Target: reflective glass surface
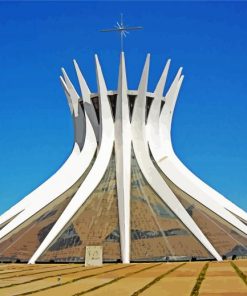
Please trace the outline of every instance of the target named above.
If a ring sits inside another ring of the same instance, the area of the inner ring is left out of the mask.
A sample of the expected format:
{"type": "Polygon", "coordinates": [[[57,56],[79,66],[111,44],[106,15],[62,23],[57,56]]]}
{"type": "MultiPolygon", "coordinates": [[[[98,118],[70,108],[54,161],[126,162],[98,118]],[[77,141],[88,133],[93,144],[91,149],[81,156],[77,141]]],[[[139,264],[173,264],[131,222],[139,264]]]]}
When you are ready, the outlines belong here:
{"type": "Polygon", "coordinates": [[[247,256],[247,236],[241,232],[236,228],[226,221],[221,218],[210,210],[198,202],[190,196],[181,190],[176,186],[166,177],[166,181],[172,190],[202,231],[218,252],[221,256],[225,256],[228,258],[234,255],[239,256],[247,256]]]}
{"type": "Polygon", "coordinates": [[[4,237],[0,242],[0,261],[17,261],[15,260],[26,262],[30,259],[33,254],[37,249],[58,219],[80,186],[92,165],[92,163],[82,176],[73,186],[60,196],[58,197],[52,202],[11,232],[6,239],[4,237]]]}
{"type": "Polygon", "coordinates": [[[103,246],[103,261],[115,261],[120,259],[120,242],[118,216],[117,197],[116,179],[115,158],[113,154],[106,172],[100,183],[69,223],[65,229],[55,240],[48,249],[48,250],[44,252],[38,260],[45,262],[52,260],[55,262],[84,262],[85,258],[85,250],[86,246],[103,246]]]}
{"type": "Polygon", "coordinates": [[[208,252],[195,238],[191,233],[180,221],[155,192],[147,182],[142,174],[132,150],[131,179],[131,260],[133,261],[178,260],[188,260],[194,257],[200,259],[213,257],[208,252]]]}

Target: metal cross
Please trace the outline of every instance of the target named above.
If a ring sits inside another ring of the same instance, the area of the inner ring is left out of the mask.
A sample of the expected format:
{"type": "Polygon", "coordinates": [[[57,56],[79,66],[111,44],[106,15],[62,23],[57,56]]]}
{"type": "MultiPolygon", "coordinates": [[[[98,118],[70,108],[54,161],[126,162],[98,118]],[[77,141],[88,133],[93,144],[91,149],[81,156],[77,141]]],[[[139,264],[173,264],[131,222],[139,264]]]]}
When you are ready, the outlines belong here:
{"type": "Polygon", "coordinates": [[[123,20],[123,14],[121,14],[121,16],[120,25],[118,21],[117,24],[114,28],[100,30],[100,32],[119,32],[120,34],[121,47],[121,51],[123,51],[123,38],[127,36],[128,33],[129,35],[129,31],[138,30],[140,30],[144,28],[139,26],[133,27],[129,27],[124,25],[123,20]]]}

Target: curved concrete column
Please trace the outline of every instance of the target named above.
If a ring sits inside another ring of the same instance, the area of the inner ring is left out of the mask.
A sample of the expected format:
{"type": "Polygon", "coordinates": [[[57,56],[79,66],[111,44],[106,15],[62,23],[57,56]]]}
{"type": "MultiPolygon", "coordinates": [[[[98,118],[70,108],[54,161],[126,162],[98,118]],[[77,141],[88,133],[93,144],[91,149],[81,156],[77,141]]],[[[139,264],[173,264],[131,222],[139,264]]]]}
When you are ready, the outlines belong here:
{"type": "MultiPolygon", "coordinates": [[[[78,110],[77,122],[81,124],[74,124],[77,129],[83,130],[83,124],[87,126],[84,144],[82,152],[78,143],[75,143],[73,151],[68,160],[60,170],[44,183],[30,194],[16,206],[12,214],[19,211],[19,214],[10,221],[4,228],[0,230],[0,239],[7,239],[11,235],[13,230],[18,230],[18,226],[24,224],[27,220],[54,200],[67,190],[81,177],[88,167],[92,160],[96,150],[96,140],[92,126],[87,115],[83,113],[80,106],[78,105],[78,110]],[[31,201],[32,206],[29,205],[31,201]]],[[[69,98],[71,101],[74,95],[70,91],[71,88],[67,87],[69,98]]],[[[76,107],[76,104],[72,105],[76,107]]],[[[79,135],[82,132],[78,132],[79,135]]]]}
{"type": "Polygon", "coordinates": [[[129,106],[127,94],[127,84],[125,64],[124,54],[122,51],[120,58],[119,74],[118,85],[118,93],[116,105],[115,126],[115,144],[116,166],[118,201],[119,217],[120,233],[121,251],[121,255],[123,263],[129,263],[130,257],[130,183],[131,173],[130,169],[131,153],[131,130],[129,114],[129,106]]]}
{"type": "Polygon", "coordinates": [[[221,256],[218,253],[213,246],[208,240],[182,205],[160,175],[156,168],[154,166],[149,154],[145,125],[145,115],[146,97],[150,56],[148,55],[146,60],[138,90],[138,94],[136,99],[131,123],[132,131],[132,139],[134,151],[138,164],[146,180],[153,189],[171,210],[211,254],[218,260],[222,260],[221,256]]]}
{"type": "Polygon", "coordinates": [[[98,135],[99,130],[99,126],[95,110],[90,98],[91,93],[85,80],[77,63],[76,60],[73,60],[77,75],[81,91],[82,99],[83,97],[84,106],[94,130],[97,141],[99,140],[98,135]]]}
{"type": "Polygon", "coordinates": [[[72,218],[79,209],[85,202],[89,197],[100,182],[103,177],[105,173],[111,157],[113,148],[114,132],[114,127],[110,104],[109,103],[107,95],[107,90],[99,61],[97,56],[95,56],[98,88],[100,105],[101,140],[100,147],[96,159],[92,167],[84,181],[66,208],[40,246],[29,261],[30,265],[34,263],[50,245],[59,234],[66,225],[72,218]]]}
{"type": "MultiPolygon", "coordinates": [[[[183,80],[183,76],[179,77],[182,73],[178,72],[166,96],[166,100],[160,115],[159,128],[160,135],[158,136],[156,131],[154,131],[154,125],[156,125],[152,122],[157,120],[150,117],[148,125],[150,130],[149,135],[149,144],[154,158],[158,165],[167,177],[183,191],[192,197],[200,203],[244,233],[247,234],[247,226],[232,214],[234,214],[245,220],[247,218],[247,214],[218,193],[203,182],[186,168],[177,157],[174,152],[171,139],[171,127],[174,110],[179,91],[183,80]]],[[[154,100],[156,100],[156,96],[154,94],[154,100]]]]}

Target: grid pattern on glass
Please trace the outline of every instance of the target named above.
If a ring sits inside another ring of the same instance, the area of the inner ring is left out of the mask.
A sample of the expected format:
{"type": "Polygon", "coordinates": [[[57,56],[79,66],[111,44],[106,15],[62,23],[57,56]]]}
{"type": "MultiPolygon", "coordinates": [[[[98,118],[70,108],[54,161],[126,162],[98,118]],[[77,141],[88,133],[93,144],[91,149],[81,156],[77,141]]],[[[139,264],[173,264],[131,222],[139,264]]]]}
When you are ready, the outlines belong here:
{"type": "Polygon", "coordinates": [[[91,167],[94,160],[93,160],[89,167],[73,186],[64,193],[58,197],[52,202],[37,213],[13,231],[7,239],[3,238],[0,242],[0,261],[20,261],[27,262],[45,238],[53,226],[76,192],[84,180],[88,172],[91,167]]]}
{"type": "Polygon", "coordinates": [[[247,256],[247,235],[244,234],[229,223],[195,200],[195,199],[179,188],[167,177],[159,167],[153,158],[151,151],[149,150],[151,159],[152,159],[155,166],[160,173],[163,178],[182,204],[186,209],[198,226],[202,231],[218,252],[222,257],[230,258],[233,256],[247,256]]]}
{"type": "Polygon", "coordinates": [[[29,260],[32,255],[38,247],[42,242],[51,229],[62,212],[69,202],[73,196],[70,196],[55,206],[50,205],[49,208],[46,208],[46,212],[42,211],[44,213],[38,215],[34,220],[30,218],[28,225],[24,227],[7,239],[0,244],[0,260],[8,260],[12,261],[19,260],[25,262],[29,260]]]}
{"type": "Polygon", "coordinates": [[[235,255],[238,256],[247,256],[247,236],[242,233],[229,223],[218,216],[177,187],[176,185],[163,174],[163,178],[165,178],[166,182],[171,189],[199,227],[221,256],[231,257],[235,255]]]}
{"type": "Polygon", "coordinates": [[[208,258],[213,258],[204,247],[203,247],[158,196],[144,178],[139,167],[133,151],[132,150],[131,179],[131,261],[143,260],[147,261],[192,259],[190,258],[195,257],[199,259],[208,258]]]}
{"type": "Polygon", "coordinates": [[[55,262],[85,262],[85,252],[86,246],[103,246],[103,261],[115,261],[120,259],[120,240],[118,216],[116,179],[115,158],[113,153],[108,168],[103,178],[98,186],[72,219],[64,230],[55,240],[48,249],[48,250],[44,252],[38,260],[38,262],[48,262],[52,260],[55,262]]]}

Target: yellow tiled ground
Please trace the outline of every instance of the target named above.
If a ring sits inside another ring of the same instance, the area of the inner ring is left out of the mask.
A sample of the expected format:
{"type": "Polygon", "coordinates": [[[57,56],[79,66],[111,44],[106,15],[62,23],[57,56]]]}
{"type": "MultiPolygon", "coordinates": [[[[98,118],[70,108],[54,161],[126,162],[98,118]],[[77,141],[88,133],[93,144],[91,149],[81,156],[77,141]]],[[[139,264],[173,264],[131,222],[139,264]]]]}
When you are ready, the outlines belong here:
{"type": "MultiPolygon", "coordinates": [[[[243,281],[237,274],[229,262],[212,262],[209,266],[207,271],[205,280],[202,283],[200,290],[200,296],[207,296],[211,295],[213,296],[228,295],[234,296],[247,295],[247,289],[246,285],[243,281]]],[[[236,262],[238,261],[233,261],[236,262]]]]}
{"type": "Polygon", "coordinates": [[[150,296],[161,295],[165,295],[169,296],[176,295],[190,295],[195,283],[198,276],[201,270],[205,264],[205,262],[200,262],[194,263],[188,263],[184,265],[180,268],[169,274],[163,278],[161,280],[145,291],[141,295],[145,296],[150,295],[150,296]]]}
{"type": "Polygon", "coordinates": [[[247,259],[246,260],[242,260],[241,261],[239,260],[233,262],[240,268],[243,273],[247,276],[247,259]]]}
{"type": "MultiPolygon", "coordinates": [[[[49,296],[58,296],[87,295],[98,296],[102,295],[113,296],[135,296],[139,295],[146,296],[156,296],[160,295],[169,296],[190,296],[194,286],[201,271],[207,262],[190,262],[184,263],[179,262],[175,263],[153,263],[131,264],[127,265],[123,264],[107,264],[100,267],[94,267],[86,268],[79,264],[57,264],[35,265],[13,264],[0,264],[0,296],[26,295],[49,296]]],[[[210,262],[204,279],[201,284],[199,291],[199,296],[247,296],[247,287],[245,282],[236,272],[232,266],[230,261],[222,262],[210,262]]],[[[247,275],[247,260],[237,260],[232,262],[241,270],[243,274],[247,275]]]]}

